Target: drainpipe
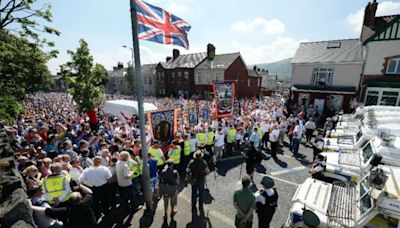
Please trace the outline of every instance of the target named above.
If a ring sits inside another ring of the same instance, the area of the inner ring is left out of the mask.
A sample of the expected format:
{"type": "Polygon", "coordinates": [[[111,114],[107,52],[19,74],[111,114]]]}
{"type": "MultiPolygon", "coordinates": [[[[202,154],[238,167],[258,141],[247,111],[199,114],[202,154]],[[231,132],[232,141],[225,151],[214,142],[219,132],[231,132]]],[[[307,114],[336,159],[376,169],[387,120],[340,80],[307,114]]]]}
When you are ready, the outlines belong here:
{"type": "MultiPolygon", "coordinates": [[[[368,54],[369,47],[366,44],[365,49],[365,58],[363,62],[362,71],[359,84],[359,90],[360,92],[358,98],[359,96],[358,100],[359,104],[362,103],[361,99],[361,95],[362,95],[364,91],[364,87],[363,82],[366,65],[368,54]]],[[[364,101],[365,99],[366,93],[364,96],[364,101]]]]}

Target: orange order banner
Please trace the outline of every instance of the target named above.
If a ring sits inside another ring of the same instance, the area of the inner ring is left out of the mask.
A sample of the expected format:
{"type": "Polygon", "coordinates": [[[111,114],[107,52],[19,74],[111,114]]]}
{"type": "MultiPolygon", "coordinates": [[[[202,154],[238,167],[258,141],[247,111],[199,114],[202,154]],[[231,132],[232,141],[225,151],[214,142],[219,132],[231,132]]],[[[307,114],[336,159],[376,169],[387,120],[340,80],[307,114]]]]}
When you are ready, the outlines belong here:
{"type": "Polygon", "coordinates": [[[228,117],[233,115],[234,104],[235,92],[235,83],[231,81],[216,81],[218,82],[213,82],[214,104],[214,109],[215,117],[219,118],[228,117]]]}
{"type": "Polygon", "coordinates": [[[153,140],[158,140],[162,143],[168,142],[173,139],[177,133],[178,129],[178,110],[176,109],[171,109],[169,110],[164,110],[149,112],[147,113],[148,117],[149,130],[153,140]]]}

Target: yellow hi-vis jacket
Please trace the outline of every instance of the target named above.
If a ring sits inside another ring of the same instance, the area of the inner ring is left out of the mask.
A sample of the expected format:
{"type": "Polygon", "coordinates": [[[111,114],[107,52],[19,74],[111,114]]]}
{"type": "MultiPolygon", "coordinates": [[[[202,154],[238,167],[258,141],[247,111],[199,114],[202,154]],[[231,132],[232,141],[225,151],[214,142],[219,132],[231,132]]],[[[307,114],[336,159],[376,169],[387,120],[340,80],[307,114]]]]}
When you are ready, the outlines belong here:
{"type": "Polygon", "coordinates": [[[236,129],[231,129],[228,131],[227,142],[230,143],[234,143],[234,141],[236,133],[236,129]]]}
{"type": "Polygon", "coordinates": [[[55,203],[54,199],[56,198],[61,202],[65,202],[69,200],[71,193],[70,187],[69,184],[70,179],[66,176],[62,175],[50,175],[42,180],[41,184],[45,194],[50,198],[49,203],[51,204],[55,203]]]}
{"type": "Polygon", "coordinates": [[[134,164],[134,160],[130,160],[128,164],[128,166],[130,169],[130,170],[134,172],[134,176],[133,174],[132,179],[133,179],[141,175],[142,174],[143,164],[142,160],[141,160],[140,156],[136,156],[135,158],[136,158],[135,162],[139,163],[135,165],[134,164]]]}
{"type": "Polygon", "coordinates": [[[159,148],[150,147],[149,151],[153,158],[155,158],[157,161],[157,166],[160,166],[165,164],[165,162],[159,154],[158,152],[159,148]]]}
{"type": "Polygon", "coordinates": [[[181,154],[181,150],[180,146],[178,146],[175,148],[170,149],[169,158],[173,160],[174,164],[179,164],[180,162],[181,154]]]}
{"type": "Polygon", "coordinates": [[[257,134],[259,135],[260,139],[262,139],[265,132],[264,131],[262,127],[259,127],[257,130],[257,134]]]}
{"type": "Polygon", "coordinates": [[[202,147],[206,145],[206,134],[204,133],[199,133],[197,134],[200,146],[202,147]]]}
{"type": "Polygon", "coordinates": [[[215,133],[212,131],[210,132],[208,132],[207,135],[207,141],[206,145],[212,145],[214,142],[215,133]]]}
{"type": "Polygon", "coordinates": [[[189,156],[190,154],[191,147],[190,142],[190,140],[185,140],[184,143],[184,147],[183,151],[184,149],[184,154],[185,156],[189,156]]]}

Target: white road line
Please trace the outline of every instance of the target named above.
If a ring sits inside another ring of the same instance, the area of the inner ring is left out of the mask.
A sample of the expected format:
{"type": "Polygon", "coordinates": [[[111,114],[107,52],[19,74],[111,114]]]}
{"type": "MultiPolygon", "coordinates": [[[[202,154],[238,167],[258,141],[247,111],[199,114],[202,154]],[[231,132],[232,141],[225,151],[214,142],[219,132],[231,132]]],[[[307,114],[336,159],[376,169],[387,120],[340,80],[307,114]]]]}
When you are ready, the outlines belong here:
{"type": "MultiPolygon", "coordinates": [[[[205,212],[208,211],[208,214],[222,221],[232,227],[236,226],[234,220],[231,219],[224,215],[219,212],[212,209],[206,205],[204,203],[203,207],[205,212]]],[[[190,193],[188,189],[191,187],[187,187],[178,194],[178,198],[180,198],[186,201],[190,204],[191,204],[191,191],[190,189],[190,193]],[[189,194],[190,196],[190,197],[188,196],[189,194]]]]}
{"type": "Polygon", "coordinates": [[[289,181],[273,176],[269,175],[265,175],[268,176],[273,179],[276,180],[283,182],[288,184],[293,185],[297,187],[299,184],[289,181]]]}
{"type": "Polygon", "coordinates": [[[283,174],[292,172],[305,169],[307,167],[301,166],[300,166],[293,168],[289,168],[282,170],[272,172],[269,174],[274,176],[283,174]]]}

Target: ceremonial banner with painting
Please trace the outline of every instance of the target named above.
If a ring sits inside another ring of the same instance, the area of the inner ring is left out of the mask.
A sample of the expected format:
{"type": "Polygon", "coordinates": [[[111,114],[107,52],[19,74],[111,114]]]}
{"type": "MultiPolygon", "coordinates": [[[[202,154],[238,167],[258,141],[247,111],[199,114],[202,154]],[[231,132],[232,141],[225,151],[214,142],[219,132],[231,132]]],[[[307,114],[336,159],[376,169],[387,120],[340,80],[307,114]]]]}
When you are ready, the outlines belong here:
{"type": "Polygon", "coordinates": [[[153,140],[159,140],[162,142],[166,142],[173,139],[177,131],[177,116],[178,112],[175,108],[170,110],[165,110],[153,112],[148,112],[148,122],[150,127],[151,133],[153,140]]]}
{"type": "Polygon", "coordinates": [[[215,116],[218,118],[232,116],[234,107],[234,103],[235,89],[234,82],[230,81],[218,81],[213,83],[214,101],[215,112],[215,116]]]}
{"type": "Polygon", "coordinates": [[[197,108],[190,108],[189,110],[188,108],[189,120],[189,124],[192,125],[197,125],[198,123],[198,112],[197,108]]]}
{"type": "Polygon", "coordinates": [[[202,118],[205,122],[206,121],[209,119],[209,109],[207,108],[205,108],[202,113],[202,118]]]}

